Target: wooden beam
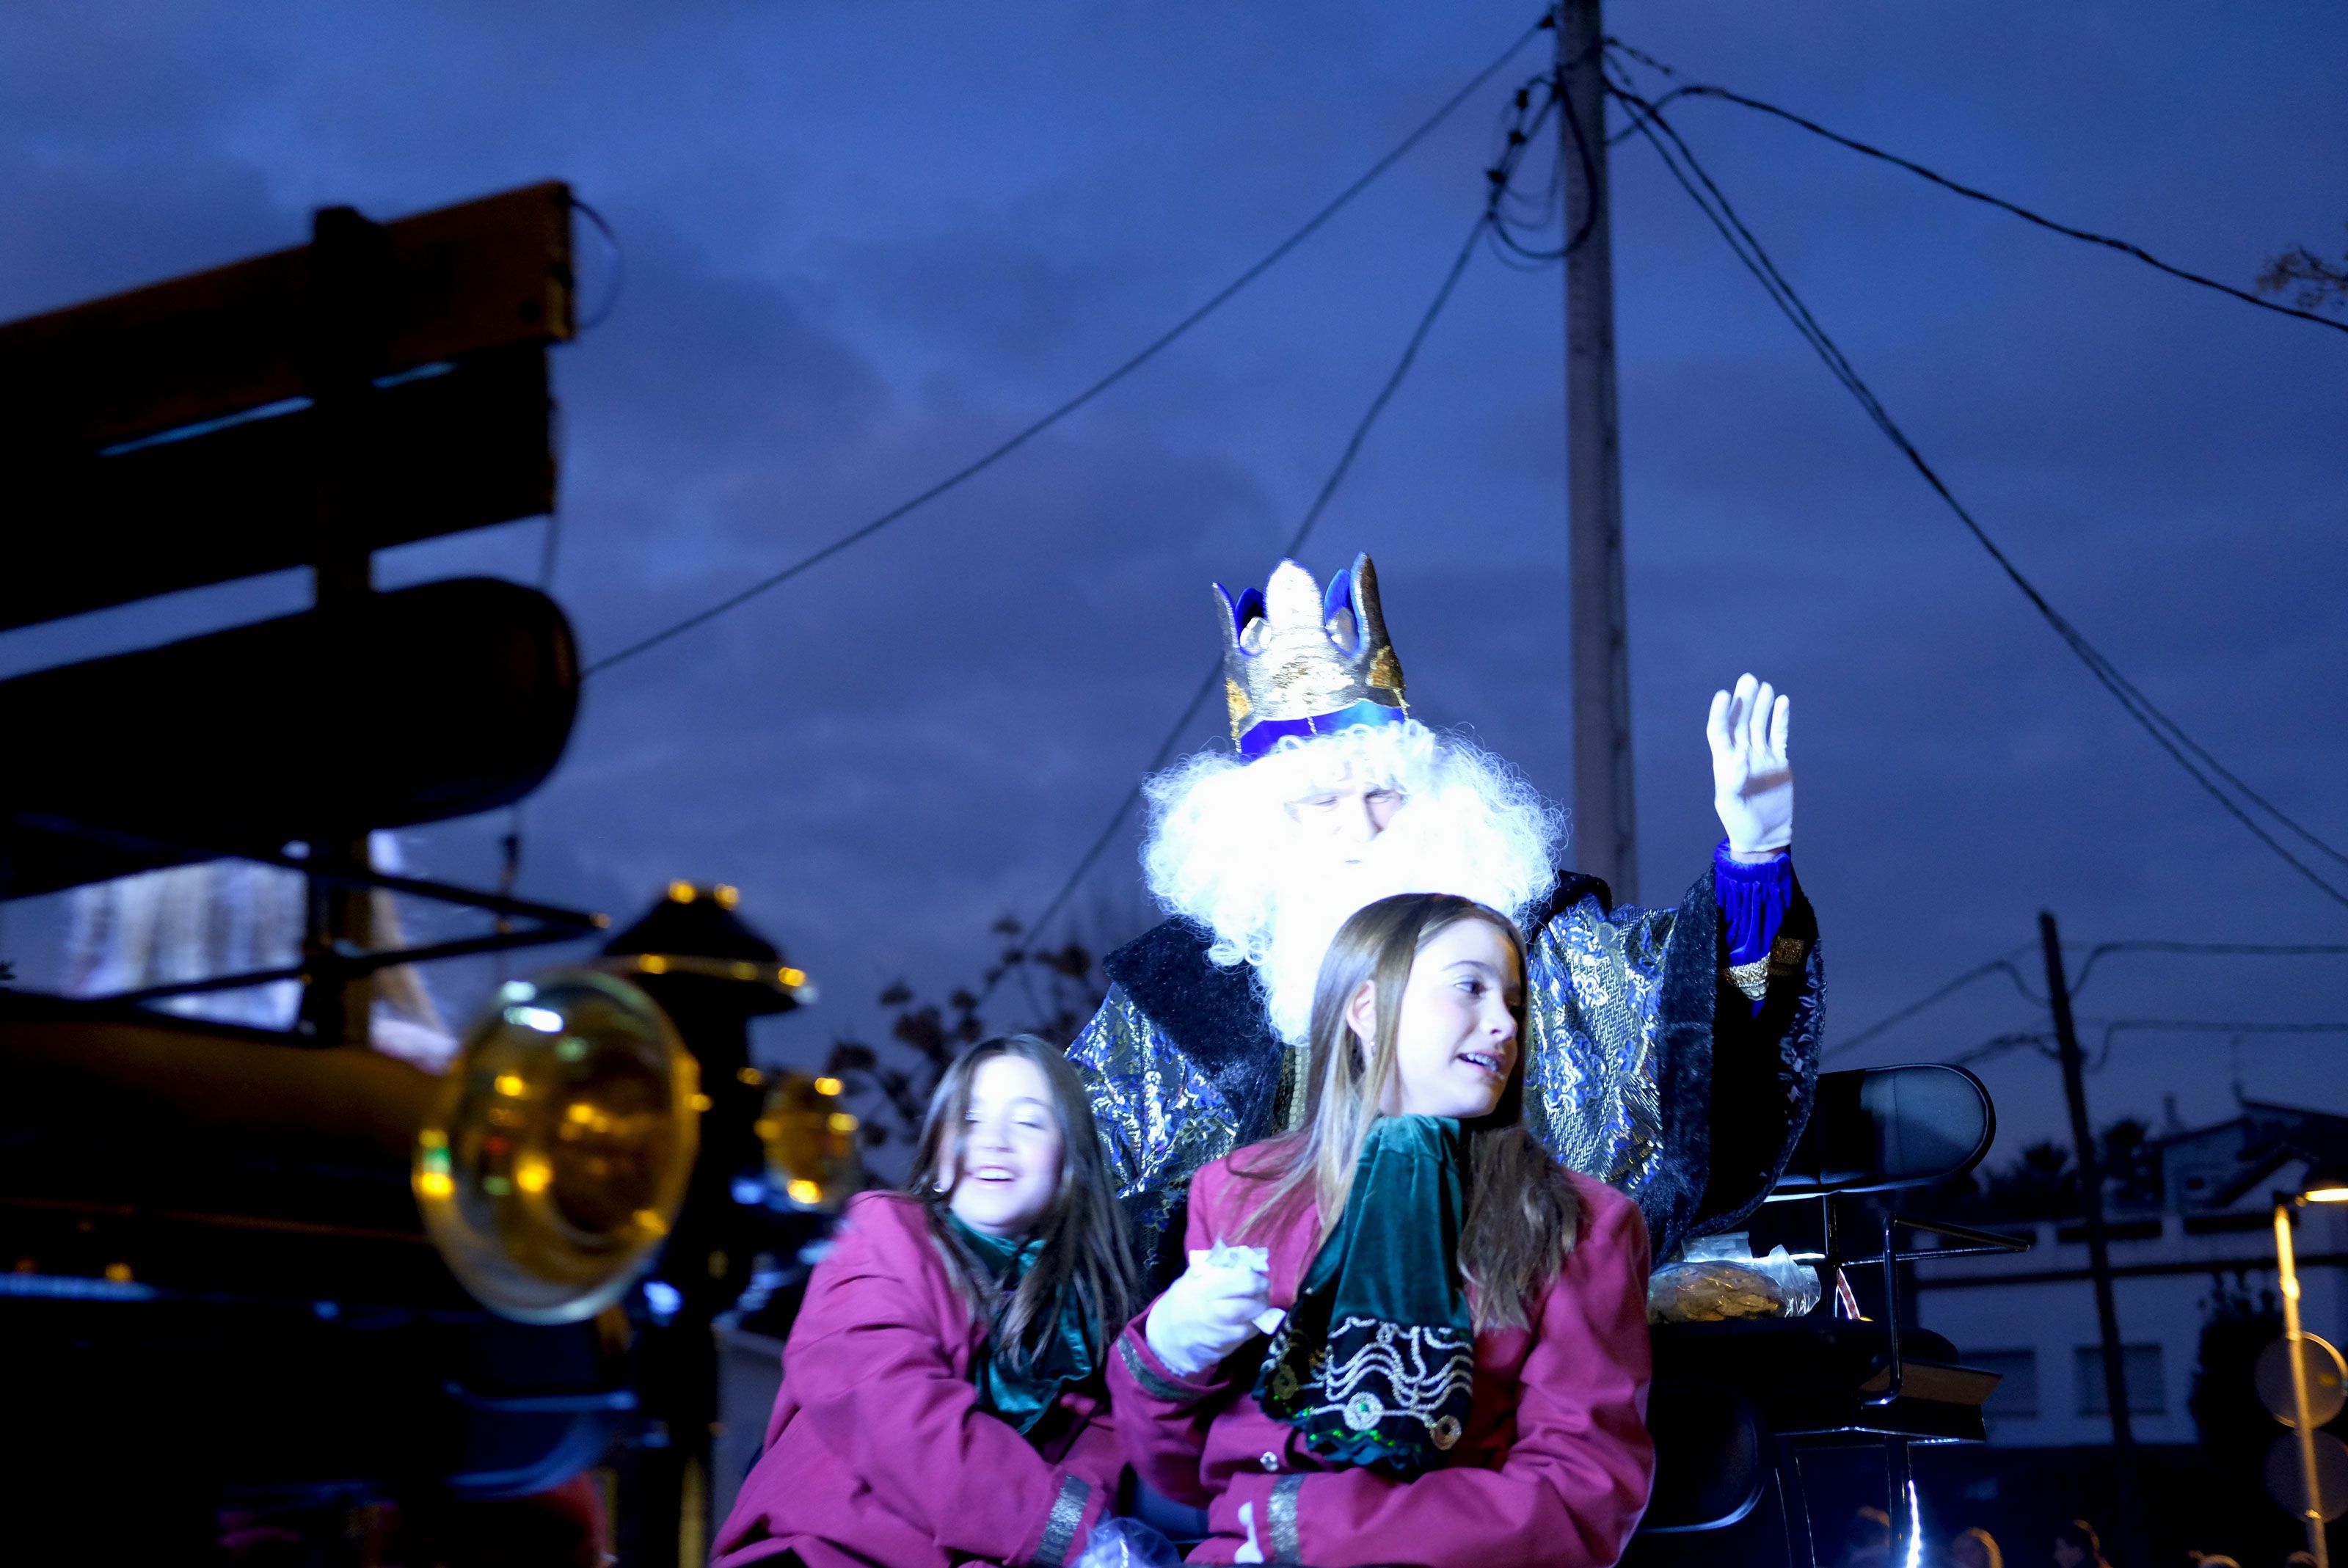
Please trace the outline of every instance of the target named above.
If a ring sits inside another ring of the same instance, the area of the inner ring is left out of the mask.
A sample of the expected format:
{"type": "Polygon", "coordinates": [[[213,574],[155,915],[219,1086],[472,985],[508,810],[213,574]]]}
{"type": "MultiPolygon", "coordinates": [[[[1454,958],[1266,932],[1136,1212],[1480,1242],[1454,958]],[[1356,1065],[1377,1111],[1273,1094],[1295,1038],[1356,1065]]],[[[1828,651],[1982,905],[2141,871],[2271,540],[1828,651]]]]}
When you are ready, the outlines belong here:
{"type": "MultiPolygon", "coordinates": [[[[307,563],[315,542],[314,473],[319,460],[317,415],[304,409],[111,456],[54,462],[20,470],[8,481],[9,571],[0,573],[0,630],[307,563]]],[[[544,350],[525,344],[474,357],[443,372],[374,391],[356,455],[372,488],[360,542],[370,551],[547,512],[553,505],[555,482],[544,350]]]]}
{"type": "MultiPolygon", "coordinates": [[[[88,451],[249,410],[310,393],[314,333],[309,300],[310,251],[305,245],[0,326],[0,458],[88,451]]],[[[502,346],[569,340],[574,334],[569,188],[547,181],[390,222],[383,360],[372,373],[389,376],[502,346]]]]}
{"type": "Polygon", "coordinates": [[[575,645],[559,606],[534,589],[496,580],[450,579],[378,594],[340,614],[312,611],[0,681],[0,733],[34,738],[0,772],[0,898],[18,897],[201,857],[202,850],[279,851],[289,840],[306,839],[320,818],[395,828],[489,810],[526,797],[556,766],[572,727],[580,686],[575,645]],[[345,711],[366,714],[373,727],[356,733],[339,721],[345,711]]]}

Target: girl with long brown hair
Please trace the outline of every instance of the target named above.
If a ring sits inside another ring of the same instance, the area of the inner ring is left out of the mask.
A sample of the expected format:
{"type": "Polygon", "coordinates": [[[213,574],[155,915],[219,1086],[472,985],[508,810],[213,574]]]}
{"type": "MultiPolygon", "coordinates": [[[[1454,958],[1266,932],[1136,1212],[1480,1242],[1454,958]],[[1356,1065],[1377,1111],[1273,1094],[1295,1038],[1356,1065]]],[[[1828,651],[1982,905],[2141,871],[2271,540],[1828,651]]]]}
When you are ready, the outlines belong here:
{"type": "Polygon", "coordinates": [[[1123,1459],[1108,1423],[1101,1375],[1109,1343],[1131,1309],[1138,1284],[1128,1235],[1101,1163],[1095,1125],[1080,1082],[1056,1047],[1024,1034],[981,1041],[950,1066],[932,1097],[907,1191],[852,1199],[831,1253],[816,1267],[784,1352],[784,1376],[763,1449],[716,1542],[718,1568],[767,1561],[811,1568],[941,1568],[971,1561],[1054,1568],[1075,1560],[1116,1497],[1123,1459]]]}
{"type": "Polygon", "coordinates": [[[1373,903],[1346,922],[1323,961],[1313,1006],[1309,1099],[1301,1130],[1208,1165],[1193,1179],[1187,1219],[1191,1265],[1117,1340],[1108,1376],[1127,1454],[1143,1482],[1206,1511],[1211,1535],[1193,1560],[1313,1564],[1596,1565],[1615,1562],[1646,1505],[1653,1464],[1643,1417],[1651,1366],[1644,1309],[1649,1243],[1638,1209],[1607,1186],[1560,1169],[1522,1127],[1522,939],[1505,915],[1450,894],[1409,894],[1373,903]]]}

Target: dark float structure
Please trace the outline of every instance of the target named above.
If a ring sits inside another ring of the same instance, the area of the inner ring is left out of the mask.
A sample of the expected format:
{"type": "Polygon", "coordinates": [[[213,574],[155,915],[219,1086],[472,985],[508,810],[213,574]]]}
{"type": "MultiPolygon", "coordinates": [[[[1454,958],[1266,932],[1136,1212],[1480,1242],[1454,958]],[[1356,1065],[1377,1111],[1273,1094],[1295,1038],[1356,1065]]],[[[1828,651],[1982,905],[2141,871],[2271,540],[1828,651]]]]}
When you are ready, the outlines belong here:
{"type": "Polygon", "coordinates": [[[549,511],[555,493],[546,349],[573,335],[569,191],[548,183],[380,226],[345,208],[318,212],[312,244],[0,328],[0,446],[15,490],[0,630],[291,566],[313,571],[316,606],[301,614],[0,683],[0,728],[16,738],[0,779],[0,896],[18,899],[135,872],[232,856],[300,871],[310,891],[299,964],[86,1000],[0,991],[0,1332],[8,1345],[5,1555],[41,1561],[206,1561],[227,1517],[396,1498],[421,1511],[531,1495],[609,1463],[623,1560],[655,1565],[696,1552],[715,1396],[708,1329],[764,1249],[789,1253],[820,1221],[765,1200],[761,1078],[749,1064],[746,1020],[795,1006],[807,983],[716,894],[680,884],[588,969],[508,985],[442,1080],[368,1050],[369,976],[386,966],[583,937],[607,922],[509,895],[378,873],[366,853],[368,830],[440,820],[519,801],[551,773],[570,737],[581,677],[567,620],[542,593],[482,579],[376,592],[374,550],[549,511]],[[304,988],[300,1024],[285,1033],[184,1019],[142,1006],[165,996],[293,979],[304,988]],[[374,889],[470,907],[495,929],[417,948],[382,948],[369,924],[374,889]],[[640,1283],[655,1265],[667,1274],[656,1310],[640,1283]]]}

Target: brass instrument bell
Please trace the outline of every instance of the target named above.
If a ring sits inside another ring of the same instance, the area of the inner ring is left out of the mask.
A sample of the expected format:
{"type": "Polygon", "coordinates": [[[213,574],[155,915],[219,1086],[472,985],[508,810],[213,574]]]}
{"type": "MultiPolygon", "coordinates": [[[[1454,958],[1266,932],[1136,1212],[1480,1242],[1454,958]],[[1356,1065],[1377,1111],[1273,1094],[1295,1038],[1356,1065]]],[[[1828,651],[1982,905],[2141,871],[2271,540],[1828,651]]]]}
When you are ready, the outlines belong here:
{"type": "Polygon", "coordinates": [[[585,969],[560,969],[503,985],[468,1034],[417,1137],[411,1182],[428,1233],[458,1278],[482,1305],[518,1322],[551,1323],[583,1320],[619,1298],[654,1258],[678,1215],[695,1164],[702,1105],[697,1067],[664,1011],[627,980],[585,969]]]}
{"type": "Polygon", "coordinates": [[[769,1088],[756,1130],[765,1148],[768,1182],[797,1210],[833,1212],[863,1184],[857,1117],[846,1109],[843,1085],[838,1078],[788,1072],[779,1076],[769,1088]]]}

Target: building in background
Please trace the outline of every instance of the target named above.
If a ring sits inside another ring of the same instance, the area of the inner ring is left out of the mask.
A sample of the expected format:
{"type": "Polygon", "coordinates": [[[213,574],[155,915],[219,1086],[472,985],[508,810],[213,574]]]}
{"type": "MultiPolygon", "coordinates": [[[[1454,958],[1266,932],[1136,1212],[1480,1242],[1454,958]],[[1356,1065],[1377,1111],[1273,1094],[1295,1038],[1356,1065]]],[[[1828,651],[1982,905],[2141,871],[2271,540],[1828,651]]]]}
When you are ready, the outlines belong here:
{"type": "MultiPolygon", "coordinates": [[[[2107,1228],[2132,1430],[2140,1444],[2192,1444],[2198,1437],[2192,1398],[2208,1326],[2229,1317],[2264,1337],[2259,1322],[2279,1310],[2271,1210],[2277,1195],[2301,1191],[2313,1165],[2338,1171],[2348,1153],[2348,1118],[2245,1100],[2233,1119],[2195,1130],[2175,1127],[2145,1142],[2106,1188],[2107,1228]]],[[[1964,1347],[1964,1362],[2003,1376],[1984,1410],[1992,1446],[2039,1448],[2107,1444],[2112,1437],[2084,1227],[2075,1217],[2000,1222],[1994,1185],[1975,1218],[1999,1228],[2034,1230],[2036,1244],[2025,1253],[1948,1259],[1915,1266],[1920,1321],[1964,1347]]],[[[2309,1205],[2299,1211],[2297,1247],[2305,1327],[2341,1346],[2348,1339],[2348,1205],[2309,1205]]],[[[2240,1377],[2243,1368],[2227,1367],[2217,1375],[2240,1377]]]]}

